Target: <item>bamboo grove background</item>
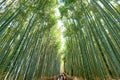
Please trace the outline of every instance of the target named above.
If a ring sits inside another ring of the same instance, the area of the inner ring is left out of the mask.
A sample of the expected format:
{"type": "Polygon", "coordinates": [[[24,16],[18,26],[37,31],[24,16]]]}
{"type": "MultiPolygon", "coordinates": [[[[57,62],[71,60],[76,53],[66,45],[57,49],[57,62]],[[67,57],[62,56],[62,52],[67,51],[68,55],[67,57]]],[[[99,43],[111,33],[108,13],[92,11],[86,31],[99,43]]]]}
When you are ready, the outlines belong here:
{"type": "Polygon", "coordinates": [[[62,52],[65,56],[64,55],[65,68],[65,72],[70,75],[75,76],[86,78],[88,80],[92,80],[97,77],[103,80],[108,77],[116,78],[120,78],[120,21],[120,0],[57,0],[4,0],[0,0],[0,78],[4,80],[25,80],[38,79],[42,76],[46,76],[48,77],[53,76],[59,74],[60,70],[60,55],[59,51],[61,45],[59,35],[60,37],[60,31],[57,26],[57,19],[61,20],[63,23],[65,28],[64,33],[64,37],[66,41],[64,50],[62,52]],[[55,9],[60,2],[64,4],[59,6],[59,10],[62,15],[58,18],[55,15],[55,9]]]}
{"type": "Polygon", "coordinates": [[[101,79],[103,79],[110,76],[115,78],[116,77],[120,77],[120,32],[120,7],[115,0],[111,0],[115,3],[114,4],[109,0],[89,0],[91,1],[85,0],[64,0],[65,4],[65,6],[61,6],[60,8],[62,16],[62,21],[63,19],[66,29],[65,33],[66,39],[66,55],[65,57],[66,69],[65,69],[69,74],[78,76],[87,77],[87,79],[91,80],[92,79],[95,77],[101,77],[101,79]]]}
{"type": "Polygon", "coordinates": [[[1,16],[0,21],[0,70],[1,70],[0,74],[3,75],[3,78],[9,80],[7,79],[22,80],[28,80],[40,78],[42,76],[51,76],[55,75],[59,73],[59,57],[57,54],[58,48],[58,44],[54,35],[55,34],[55,30],[53,31],[56,20],[54,16],[54,12],[52,8],[52,7],[56,6],[54,4],[54,0],[29,0],[9,0],[5,0],[1,2],[1,5],[6,5],[5,9],[0,16],[1,16]]]}

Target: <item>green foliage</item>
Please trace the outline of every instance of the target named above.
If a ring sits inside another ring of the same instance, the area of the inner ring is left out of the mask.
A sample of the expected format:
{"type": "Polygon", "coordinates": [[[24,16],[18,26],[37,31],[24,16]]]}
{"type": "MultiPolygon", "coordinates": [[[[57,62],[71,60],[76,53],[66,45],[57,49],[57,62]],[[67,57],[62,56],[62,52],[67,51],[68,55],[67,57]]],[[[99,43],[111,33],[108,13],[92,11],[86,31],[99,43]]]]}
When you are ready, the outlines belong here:
{"type": "MultiPolygon", "coordinates": [[[[63,10],[60,9],[60,11],[66,12],[63,18],[61,19],[65,22],[64,23],[66,29],[64,33],[66,40],[66,49],[65,64],[65,69],[68,74],[81,77],[86,78],[89,80],[91,80],[95,78],[96,77],[100,77],[98,78],[104,79],[109,76],[109,77],[116,78],[120,77],[120,68],[117,66],[120,66],[120,58],[119,60],[120,54],[120,33],[119,35],[120,29],[120,25],[119,27],[120,21],[119,21],[120,12],[116,9],[120,8],[118,7],[118,3],[116,1],[113,5],[111,2],[112,1],[100,0],[89,0],[91,1],[85,0],[77,0],[73,2],[72,1],[68,4],[67,5],[68,2],[64,0],[65,5],[63,6],[68,8],[66,9],[63,8],[63,10]],[[72,8],[70,7],[72,4],[72,8]],[[115,5],[116,3],[116,7],[115,5]]],[[[67,0],[69,1],[71,0],[67,0]]]]}
{"type": "Polygon", "coordinates": [[[1,0],[0,3],[0,78],[7,80],[10,79],[21,80],[25,80],[38,79],[45,76],[49,77],[54,75],[59,74],[60,65],[60,61],[61,55],[64,55],[65,65],[65,70],[69,75],[81,77],[85,78],[89,80],[92,80],[98,77],[103,80],[108,77],[116,78],[120,78],[120,40],[120,6],[118,2],[120,0],[61,0],[61,2],[65,4],[59,6],[59,10],[61,14],[60,18],[64,24],[63,26],[65,27],[64,36],[66,40],[65,49],[59,55],[60,46],[62,45],[60,42],[60,31],[57,24],[58,19],[55,15],[55,9],[57,6],[58,0],[1,0]]]}
{"type": "MultiPolygon", "coordinates": [[[[55,35],[53,35],[53,32],[55,28],[54,27],[56,23],[54,8],[56,4],[56,1],[54,0],[29,0],[22,0],[18,2],[16,1],[18,0],[14,0],[16,3],[11,3],[12,6],[14,4],[15,8],[11,7],[8,10],[8,7],[6,7],[4,12],[1,14],[0,19],[0,77],[1,75],[3,79],[17,79],[19,80],[24,79],[22,80],[36,79],[40,78],[42,76],[52,76],[58,74],[59,72],[60,60],[58,54],[59,45],[59,41],[57,41],[57,39],[55,35]],[[19,4],[19,8],[18,6],[19,4]]],[[[2,3],[6,3],[6,0],[5,2],[2,3]]]]}

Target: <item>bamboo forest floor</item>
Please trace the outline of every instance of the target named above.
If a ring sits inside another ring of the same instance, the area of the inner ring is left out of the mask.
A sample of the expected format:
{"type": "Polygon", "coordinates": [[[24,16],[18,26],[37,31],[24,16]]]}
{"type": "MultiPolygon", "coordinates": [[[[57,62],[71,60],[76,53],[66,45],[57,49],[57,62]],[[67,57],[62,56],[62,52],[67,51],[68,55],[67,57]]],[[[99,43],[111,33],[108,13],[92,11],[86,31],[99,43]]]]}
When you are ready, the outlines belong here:
{"type": "MultiPolygon", "coordinates": [[[[63,80],[90,80],[92,79],[87,79],[82,77],[72,76],[68,75],[64,77],[66,78],[63,80]]],[[[56,76],[48,77],[44,77],[38,78],[34,78],[31,80],[60,80],[62,79],[58,79],[58,75],[54,75],[56,76]]],[[[117,78],[107,77],[104,79],[102,79],[98,77],[95,77],[91,80],[120,80],[120,78],[117,78]]],[[[2,80],[3,76],[4,75],[0,75],[0,80],[2,80]]],[[[9,80],[15,80],[12,78],[8,78],[10,79],[6,79],[9,80]]],[[[22,76],[21,78],[18,78],[22,80],[22,76]]],[[[25,80],[30,80],[28,79],[27,79],[25,80]]]]}

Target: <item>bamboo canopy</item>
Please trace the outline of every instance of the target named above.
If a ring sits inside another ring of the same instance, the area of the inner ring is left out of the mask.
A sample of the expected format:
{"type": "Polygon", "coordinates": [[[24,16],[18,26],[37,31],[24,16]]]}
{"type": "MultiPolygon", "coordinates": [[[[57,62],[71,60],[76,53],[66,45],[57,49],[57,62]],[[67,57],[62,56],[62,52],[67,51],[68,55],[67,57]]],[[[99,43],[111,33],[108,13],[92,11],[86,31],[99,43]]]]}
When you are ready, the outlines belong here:
{"type": "Polygon", "coordinates": [[[120,0],[0,0],[0,80],[54,80],[58,80],[57,78],[59,73],[64,73],[66,77],[75,76],[80,79],[73,78],[64,80],[95,80],[120,79],[120,0]]]}

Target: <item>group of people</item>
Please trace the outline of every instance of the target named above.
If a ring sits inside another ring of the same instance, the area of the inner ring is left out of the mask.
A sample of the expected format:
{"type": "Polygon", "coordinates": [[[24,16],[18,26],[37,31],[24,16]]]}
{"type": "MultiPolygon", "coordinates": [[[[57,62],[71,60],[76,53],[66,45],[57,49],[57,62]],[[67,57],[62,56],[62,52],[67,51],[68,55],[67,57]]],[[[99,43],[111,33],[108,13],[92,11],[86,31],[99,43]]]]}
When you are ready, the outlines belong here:
{"type": "Polygon", "coordinates": [[[58,77],[58,80],[74,80],[72,78],[65,73],[60,73],[58,77]]]}
{"type": "Polygon", "coordinates": [[[43,78],[39,80],[80,80],[76,77],[72,77],[68,75],[65,73],[61,73],[58,75],[53,77],[47,78],[43,78]]]}

